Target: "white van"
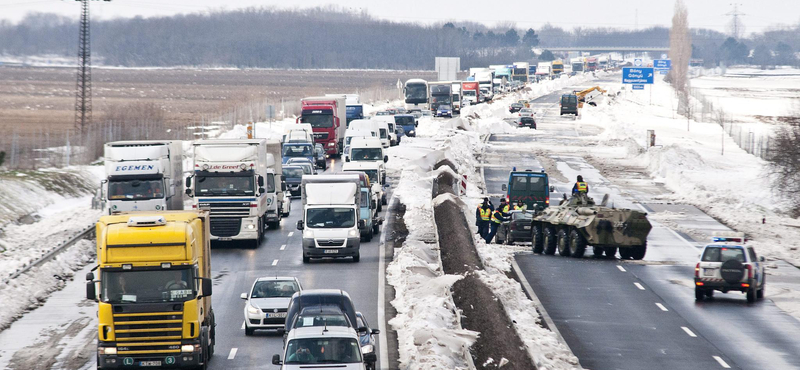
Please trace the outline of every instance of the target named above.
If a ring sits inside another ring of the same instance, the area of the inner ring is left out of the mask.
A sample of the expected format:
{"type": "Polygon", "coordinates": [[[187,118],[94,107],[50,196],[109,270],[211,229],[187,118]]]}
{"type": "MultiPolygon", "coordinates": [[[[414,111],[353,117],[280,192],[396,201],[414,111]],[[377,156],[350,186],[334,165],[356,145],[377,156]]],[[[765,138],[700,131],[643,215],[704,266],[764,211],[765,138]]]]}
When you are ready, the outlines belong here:
{"type": "Polygon", "coordinates": [[[346,160],[346,162],[368,162],[376,164],[379,170],[378,175],[380,176],[379,180],[382,185],[385,181],[386,173],[385,164],[388,160],[388,156],[386,156],[381,142],[375,138],[355,138],[351,140],[350,151],[350,155],[346,160]]]}
{"type": "Polygon", "coordinates": [[[394,116],[376,116],[372,118],[378,122],[386,122],[388,129],[388,135],[390,146],[394,146],[399,144],[400,139],[397,133],[397,128],[394,116]]]}
{"type": "MultiPolygon", "coordinates": [[[[388,123],[386,120],[377,120],[377,123],[379,131],[379,136],[381,144],[384,148],[389,148],[391,144],[390,136],[390,131],[388,123]]],[[[391,117],[393,121],[393,116],[388,116],[391,117]]]]}
{"type": "Polygon", "coordinates": [[[353,120],[348,127],[348,130],[361,130],[373,132],[372,136],[378,138],[380,134],[379,131],[379,126],[377,120],[367,119],[362,119],[358,120],[353,120]]]}
{"type": "Polygon", "coordinates": [[[349,157],[350,145],[352,140],[357,137],[364,138],[373,138],[373,137],[377,138],[377,135],[373,136],[374,132],[373,131],[352,129],[348,128],[345,134],[344,143],[344,149],[343,153],[345,162],[349,157]]]}

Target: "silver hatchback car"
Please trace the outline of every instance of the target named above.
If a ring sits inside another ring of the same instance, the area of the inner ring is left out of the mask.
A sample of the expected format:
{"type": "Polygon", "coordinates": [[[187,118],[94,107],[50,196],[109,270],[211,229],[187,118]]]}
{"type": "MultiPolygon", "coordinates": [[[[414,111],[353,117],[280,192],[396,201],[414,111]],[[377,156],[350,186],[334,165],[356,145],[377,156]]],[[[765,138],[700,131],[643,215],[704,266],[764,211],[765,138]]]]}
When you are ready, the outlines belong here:
{"type": "Polygon", "coordinates": [[[247,301],[244,308],[245,326],[245,334],[249,336],[253,334],[256,329],[284,329],[288,306],[292,296],[296,292],[302,291],[302,287],[298,279],[294,277],[273,277],[263,277],[256,279],[251,288],[249,293],[242,293],[241,298],[247,301]]]}

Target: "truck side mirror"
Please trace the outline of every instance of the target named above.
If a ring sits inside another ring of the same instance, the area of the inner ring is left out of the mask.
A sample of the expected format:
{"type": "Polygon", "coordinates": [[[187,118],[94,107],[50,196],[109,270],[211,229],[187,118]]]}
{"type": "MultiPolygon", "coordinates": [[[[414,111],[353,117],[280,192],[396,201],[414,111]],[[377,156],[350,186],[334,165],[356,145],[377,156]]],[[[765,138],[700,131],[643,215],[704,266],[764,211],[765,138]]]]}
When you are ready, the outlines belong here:
{"type": "Polygon", "coordinates": [[[262,194],[266,192],[266,189],[262,187],[261,186],[258,190],[260,194],[262,194]]]}
{"type": "Polygon", "coordinates": [[[507,191],[508,189],[508,188],[507,184],[502,184],[501,186],[501,190],[503,191],[507,191]]]}
{"type": "Polygon", "coordinates": [[[201,283],[202,293],[201,297],[210,297],[212,294],[212,280],[209,278],[199,278],[201,279],[201,283]]]}
{"type": "Polygon", "coordinates": [[[280,359],[280,355],[276,354],[272,356],[272,364],[275,365],[281,365],[283,364],[281,360],[280,359]]]}
{"type": "Polygon", "coordinates": [[[388,156],[384,156],[383,160],[385,164],[387,161],[388,163],[388,156]]]}
{"type": "Polygon", "coordinates": [[[190,197],[192,197],[193,196],[192,191],[192,189],[191,188],[187,188],[186,190],[185,188],[185,194],[190,197]]]}
{"type": "Polygon", "coordinates": [[[258,185],[259,187],[263,187],[264,185],[264,179],[262,175],[259,175],[258,178],[258,185]]]}
{"type": "Polygon", "coordinates": [[[86,281],[93,281],[94,279],[94,274],[91,272],[90,272],[86,274],[86,281]]]}
{"type": "Polygon", "coordinates": [[[303,220],[298,220],[296,226],[298,231],[299,230],[304,230],[304,224],[303,220]]]}
{"type": "Polygon", "coordinates": [[[380,334],[380,330],[378,329],[372,329],[371,332],[371,334],[376,335],[380,334]]]}
{"type": "Polygon", "coordinates": [[[96,289],[94,281],[87,281],[86,284],[86,298],[89,300],[95,300],[97,299],[96,294],[96,289]]]}
{"type": "Polygon", "coordinates": [[[347,162],[350,162],[350,160],[349,156],[345,158],[346,163],[347,162]]]}
{"type": "Polygon", "coordinates": [[[550,186],[549,189],[550,192],[554,192],[555,191],[555,187],[554,186],[550,186]]]}
{"type": "Polygon", "coordinates": [[[285,182],[282,181],[281,184],[281,190],[282,192],[287,190],[287,186],[285,182]]]}
{"type": "Polygon", "coordinates": [[[185,186],[187,187],[191,187],[192,179],[192,177],[190,176],[186,178],[185,182],[185,186]]]}

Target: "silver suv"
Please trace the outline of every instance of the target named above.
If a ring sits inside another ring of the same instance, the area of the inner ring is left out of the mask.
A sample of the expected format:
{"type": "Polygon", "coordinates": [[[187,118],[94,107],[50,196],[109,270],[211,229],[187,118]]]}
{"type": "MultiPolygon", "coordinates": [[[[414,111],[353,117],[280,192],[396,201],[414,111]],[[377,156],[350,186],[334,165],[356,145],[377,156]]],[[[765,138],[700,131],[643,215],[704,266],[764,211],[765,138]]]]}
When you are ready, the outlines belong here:
{"type": "Polygon", "coordinates": [[[696,300],[700,301],[706,298],[711,298],[715,290],[725,293],[732,291],[740,291],[746,294],[748,303],[764,298],[765,278],[764,257],[758,258],[752,246],[745,245],[746,239],[743,233],[727,233],[713,235],[713,243],[706,246],[702,252],[700,261],[696,264],[694,280],[695,286],[696,300]]]}

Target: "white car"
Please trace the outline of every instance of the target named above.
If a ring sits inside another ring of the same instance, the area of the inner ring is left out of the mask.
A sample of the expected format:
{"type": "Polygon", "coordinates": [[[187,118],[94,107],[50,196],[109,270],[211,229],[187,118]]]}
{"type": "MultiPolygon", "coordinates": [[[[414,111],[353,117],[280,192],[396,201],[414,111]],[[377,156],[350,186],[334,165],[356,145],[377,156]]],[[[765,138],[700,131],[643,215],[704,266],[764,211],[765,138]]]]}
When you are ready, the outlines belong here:
{"type": "Polygon", "coordinates": [[[713,238],[713,243],[706,246],[702,252],[700,260],[696,265],[694,278],[695,286],[696,300],[701,301],[706,298],[711,298],[715,290],[725,293],[732,291],[739,291],[746,294],[747,301],[752,303],[764,297],[765,283],[765,269],[763,257],[757,257],[752,245],[746,245],[746,239],[743,233],[714,233],[713,238]]]}
{"type": "Polygon", "coordinates": [[[241,298],[247,301],[244,308],[245,326],[245,334],[249,336],[253,334],[256,329],[284,329],[288,306],[292,296],[296,292],[302,291],[302,287],[297,278],[291,277],[273,277],[263,277],[256,279],[251,288],[249,293],[242,293],[241,298]]]}
{"type": "Polygon", "coordinates": [[[352,327],[324,326],[313,326],[292,329],[287,335],[283,361],[280,355],[274,355],[272,361],[273,365],[281,365],[282,370],[314,368],[337,368],[343,370],[365,370],[367,365],[377,361],[375,352],[363,354],[358,335],[352,327]]]}
{"type": "Polygon", "coordinates": [[[519,111],[519,117],[534,117],[534,112],[532,108],[524,108],[519,111]]]}

